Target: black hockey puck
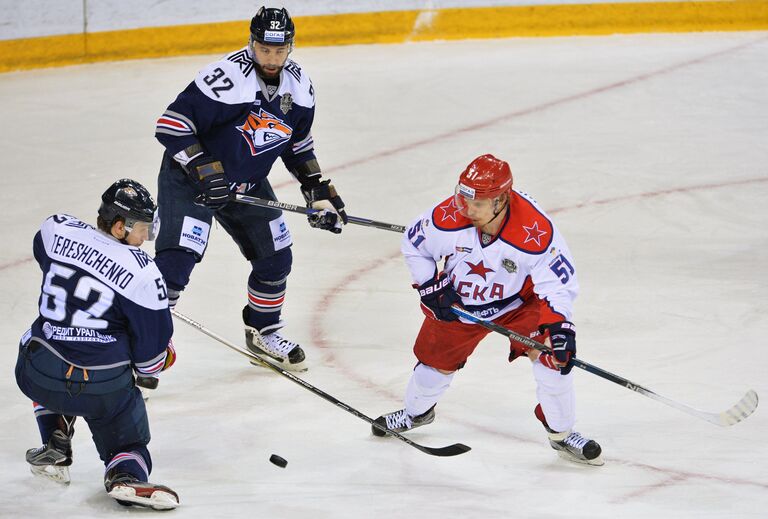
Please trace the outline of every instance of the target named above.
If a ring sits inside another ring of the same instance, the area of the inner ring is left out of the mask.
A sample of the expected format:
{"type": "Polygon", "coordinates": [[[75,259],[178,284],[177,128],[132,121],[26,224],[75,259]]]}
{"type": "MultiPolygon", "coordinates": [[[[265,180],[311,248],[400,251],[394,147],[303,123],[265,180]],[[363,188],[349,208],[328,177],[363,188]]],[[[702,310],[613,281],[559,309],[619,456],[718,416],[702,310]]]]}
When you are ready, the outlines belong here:
{"type": "Polygon", "coordinates": [[[269,459],[270,462],[284,469],[287,465],[287,460],[275,454],[272,454],[269,459]]]}

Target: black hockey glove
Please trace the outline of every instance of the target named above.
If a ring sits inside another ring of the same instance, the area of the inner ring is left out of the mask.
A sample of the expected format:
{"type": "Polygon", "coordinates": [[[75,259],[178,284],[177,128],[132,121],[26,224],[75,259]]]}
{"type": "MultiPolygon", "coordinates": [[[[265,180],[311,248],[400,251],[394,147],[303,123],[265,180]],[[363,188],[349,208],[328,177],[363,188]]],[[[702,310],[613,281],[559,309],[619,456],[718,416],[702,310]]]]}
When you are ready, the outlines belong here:
{"type": "Polygon", "coordinates": [[[145,376],[141,376],[137,375],[135,381],[136,386],[146,389],[154,390],[158,387],[159,381],[158,377],[145,376]]]}
{"type": "Polygon", "coordinates": [[[539,359],[544,365],[552,369],[559,370],[562,375],[567,375],[573,367],[573,359],[576,355],[576,332],[574,323],[566,321],[540,326],[540,332],[549,331],[552,353],[542,353],[539,359]]]}
{"type": "MultiPolygon", "coordinates": [[[[159,384],[159,379],[157,375],[153,376],[143,375],[136,373],[135,385],[143,388],[153,390],[157,388],[159,384]]],[[[171,367],[175,362],[177,357],[175,348],[171,338],[166,348],[166,357],[161,371],[165,371],[171,367]]]]}
{"type": "Polygon", "coordinates": [[[220,209],[226,205],[231,199],[231,194],[229,190],[229,184],[226,178],[221,162],[206,155],[200,155],[192,160],[184,167],[191,179],[196,182],[202,188],[203,192],[195,201],[211,209],[216,210],[220,209]]]}
{"type": "Polygon", "coordinates": [[[344,203],[334,187],[330,182],[329,178],[312,187],[301,186],[301,191],[308,208],[316,209],[319,212],[308,215],[308,220],[311,227],[328,230],[336,234],[342,233],[342,224],[348,224],[348,217],[345,211],[344,203]]]}
{"type": "Polygon", "coordinates": [[[441,273],[436,279],[432,279],[420,285],[413,285],[418,291],[421,298],[421,306],[424,311],[438,320],[445,321],[454,321],[460,318],[451,310],[451,306],[455,304],[461,304],[461,298],[455,291],[446,273],[441,273]]]}

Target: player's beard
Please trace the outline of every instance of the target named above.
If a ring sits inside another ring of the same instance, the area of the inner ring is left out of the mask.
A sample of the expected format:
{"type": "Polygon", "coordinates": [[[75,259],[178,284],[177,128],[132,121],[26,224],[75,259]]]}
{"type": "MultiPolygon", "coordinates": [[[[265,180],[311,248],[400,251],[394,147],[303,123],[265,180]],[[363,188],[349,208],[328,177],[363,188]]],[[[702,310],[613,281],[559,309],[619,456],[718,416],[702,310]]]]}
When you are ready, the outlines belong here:
{"type": "Polygon", "coordinates": [[[276,67],[269,69],[265,69],[261,64],[256,64],[258,74],[265,78],[273,79],[278,77],[283,67],[281,66],[276,67]]]}

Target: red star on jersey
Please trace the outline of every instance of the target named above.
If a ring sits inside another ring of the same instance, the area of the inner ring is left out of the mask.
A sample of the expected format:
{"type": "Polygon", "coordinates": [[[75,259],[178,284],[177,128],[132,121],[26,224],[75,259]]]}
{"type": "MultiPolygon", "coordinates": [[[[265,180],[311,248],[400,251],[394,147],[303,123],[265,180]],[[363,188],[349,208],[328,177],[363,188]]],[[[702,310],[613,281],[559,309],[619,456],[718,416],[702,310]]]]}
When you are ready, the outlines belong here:
{"type": "Polygon", "coordinates": [[[457,221],[456,214],[461,210],[455,205],[455,200],[452,196],[449,202],[447,205],[439,206],[439,209],[443,210],[443,215],[442,219],[445,220],[451,219],[455,222],[457,221]]]}
{"type": "Polygon", "coordinates": [[[523,243],[527,243],[530,241],[534,241],[537,246],[541,246],[540,239],[542,236],[547,234],[547,232],[538,228],[538,221],[534,221],[533,225],[529,227],[523,226],[523,228],[527,234],[527,236],[523,243]]]}
{"type": "Polygon", "coordinates": [[[469,267],[469,272],[466,274],[475,274],[481,276],[486,281],[486,274],[490,272],[496,272],[492,269],[484,267],[483,259],[478,264],[474,264],[468,261],[464,261],[469,267]]]}

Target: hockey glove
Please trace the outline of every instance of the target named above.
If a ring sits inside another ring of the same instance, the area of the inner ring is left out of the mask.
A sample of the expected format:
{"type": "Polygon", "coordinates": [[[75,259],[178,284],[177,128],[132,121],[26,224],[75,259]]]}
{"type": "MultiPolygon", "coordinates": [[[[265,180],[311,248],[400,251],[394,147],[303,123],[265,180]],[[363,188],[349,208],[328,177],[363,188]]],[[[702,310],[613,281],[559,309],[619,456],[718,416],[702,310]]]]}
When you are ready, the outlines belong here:
{"type": "Polygon", "coordinates": [[[562,375],[567,375],[571,370],[573,366],[573,359],[576,355],[575,325],[567,321],[563,321],[539,327],[541,332],[548,331],[551,343],[552,353],[542,353],[539,358],[540,362],[550,369],[559,370],[562,375]]]}
{"type": "Polygon", "coordinates": [[[221,162],[205,155],[200,155],[192,160],[184,166],[189,176],[199,185],[203,192],[195,201],[213,210],[217,210],[225,206],[231,200],[231,194],[229,190],[229,186],[221,162]]]}
{"type": "Polygon", "coordinates": [[[158,387],[159,381],[158,377],[148,376],[137,376],[135,382],[136,386],[146,389],[154,390],[158,387]]]}
{"type": "Polygon", "coordinates": [[[313,187],[306,187],[302,185],[301,190],[302,194],[305,199],[308,208],[317,209],[319,212],[308,215],[308,220],[311,227],[328,230],[336,234],[341,233],[342,224],[348,224],[348,217],[345,211],[344,203],[336,191],[335,187],[330,183],[330,179],[326,179],[313,187]]]}
{"type": "MultiPolygon", "coordinates": [[[[157,375],[150,376],[137,374],[135,382],[137,386],[147,389],[153,390],[157,388],[159,384],[159,379],[157,375]]],[[[161,371],[164,371],[170,368],[176,361],[176,352],[172,340],[169,340],[168,346],[166,348],[166,356],[161,371]]]]}
{"type": "Polygon", "coordinates": [[[166,357],[161,371],[165,371],[169,369],[175,362],[177,357],[175,349],[171,338],[168,343],[166,350],[166,357]]]}
{"type": "Polygon", "coordinates": [[[429,316],[442,321],[454,321],[460,318],[451,310],[451,306],[455,304],[461,304],[461,298],[455,291],[446,273],[441,273],[436,279],[432,279],[420,285],[413,285],[418,291],[421,298],[421,302],[422,310],[429,316]]]}

